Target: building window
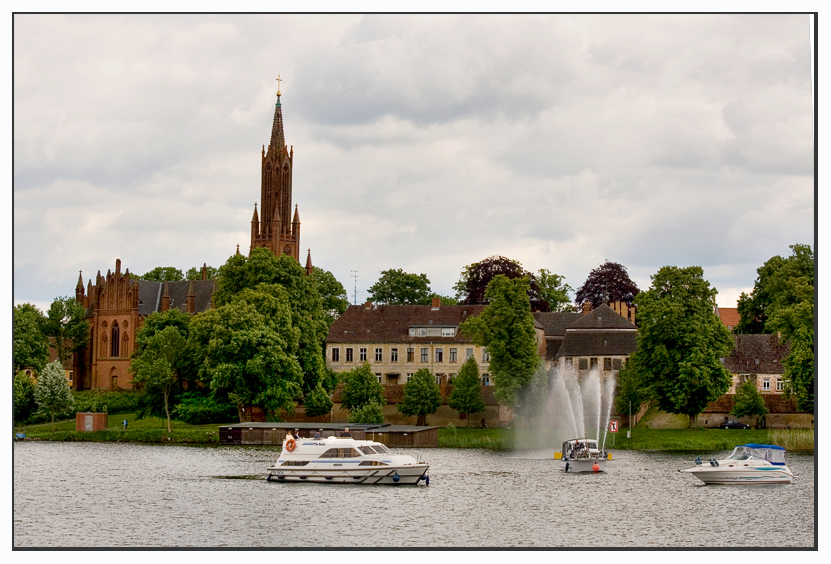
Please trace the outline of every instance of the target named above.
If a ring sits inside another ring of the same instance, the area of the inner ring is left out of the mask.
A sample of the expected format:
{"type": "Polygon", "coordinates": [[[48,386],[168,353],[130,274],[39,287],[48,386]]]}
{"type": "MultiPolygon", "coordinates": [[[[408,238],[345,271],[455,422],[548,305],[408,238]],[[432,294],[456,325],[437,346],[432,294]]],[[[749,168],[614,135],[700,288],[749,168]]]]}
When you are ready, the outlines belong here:
{"type": "Polygon", "coordinates": [[[455,336],[455,328],[442,328],[442,337],[451,337],[455,336]]]}
{"type": "Polygon", "coordinates": [[[472,348],[466,348],[466,354],[465,358],[467,359],[473,356],[474,354],[474,349],[472,348]]]}
{"type": "Polygon", "coordinates": [[[580,358],[578,364],[578,370],[588,370],[588,359],[586,358],[580,358]]]}
{"type": "Polygon", "coordinates": [[[421,348],[421,362],[424,363],[428,362],[429,358],[428,353],[428,348],[421,348]]]}
{"type": "Polygon", "coordinates": [[[768,378],[764,378],[766,379],[763,379],[762,391],[770,392],[770,379],[768,378]]]}
{"type": "Polygon", "coordinates": [[[457,362],[457,349],[455,348],[450,348],[449,351],[449,362],[453,363],[457,362]]]}
{"type": "Polygon", "coordinates": [[[382,348],[375,348],[375,361],[378,362],[382,362],[382,348]]]}
{"type": "Polygon", "coordinates": [[[571,357],[567,357],[566,359],[565,357],[565,366],[570,368],[573,367],[573,360],[571,357]]]}
{"type": "Polygon", "coordinates": [[[776,382],[776,391],[779,392],[784,391],[784,380],[782,379],[777,379],[776,382]]]}
{"type": "Polygon", "coordinates": [[[364,363],[367,359],[367,349],[365,348],[360,348],[359,351],[359,361],[364,363]]]}
{"type": "Polygon", "coordinates": [[[603,359],[604,361],[604,368],[603,366],[604,371],[611,371],[612,369],[612,359],[608,357],[607,357],[603,359]]]}
{"type": "Polygon", "coordinates": [[[410,382],[411,378],[413,377],[413,373],[407,373],[406,376],[406,382],[410,382]]]}
{"type": "Polygon", "coordinates": [[[377,379],[378,383],[382,383],[382,375],[379,373],[375,373],[375,375],[377,379]]]}
{"type": "Polygon", "coordinates": [[[346,349],[346,362],[353,362],[353,348],[349,347],[347,348],[346,349]]]}
{"type": "Polygon", "coordinates": [[[443,349],[441,348],[436,348],[435,351],[435,363],[439,363],[443,362],[443,349]]]}
{"type": "Polygon", "coordinates": [[[390,361],[393,362],[398,362],[398,348],[391,348],[391,356],[390,361]]]}
{"type": "Polygon", "coordinates": [[[482,375],[481,378],[482,385],[487,386],[491,385],[490,384],[489,378],[489,374],[486,373],[482,375]]]}
{"type": "Polygon", "coordinates": [[[440,374],[435,374],[435,379],[436,383],[440,385],[441,383],[441,379],[442,375],[440,374]]]}
{"type": "Polygon", "coordinates": [[[596,369],[598,365],[598,359],[595,357],[591,358],[590,359],[590,369],[596,369]]]}
{"type": "Polygon", "coordinates": [[[406,352],[407,358],[407,362],[414,362],[414,348],[407,348],[406,352]]]}
{"type": "Polygon", "coordinates": [[[331,358],[333,362],[339,362],[339,348],[332,348],[332,354],[331,358]]]}
{"type": "Polygon", "coordinates": [[[482,352],[482,362],[489,362],[490,360],[490,356],[486,349],[483,349],[482,352]]]}
{"type": "Polygon", "coordinates": [[[613,358],[612,361],[612,370],[620,370],[622,366],[622,360],[619,358],[613,358]]]}
{"type": "Polygon", "coordinates": [[[113,323],[111,331],[111,352],[110,356],[113,358],[119,357],[119,346],[120,342],[119,333],[119,327],[117,321],[113,323]]]}

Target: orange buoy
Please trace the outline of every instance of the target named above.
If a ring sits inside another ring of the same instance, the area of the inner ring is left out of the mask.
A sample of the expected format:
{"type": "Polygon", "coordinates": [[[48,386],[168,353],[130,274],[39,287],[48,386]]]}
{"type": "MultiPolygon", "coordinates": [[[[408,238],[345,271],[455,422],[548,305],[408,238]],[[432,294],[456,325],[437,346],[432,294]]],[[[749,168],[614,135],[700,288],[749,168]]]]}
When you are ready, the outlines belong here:
{"type": "Polygon", "coordinates": [[[294,439],[289,439],[286,444],[286,449],[289,453],[294,451],[296,447],[296,443],[294,439]]]}
{"type": "Polygon", "coordinates": [[[598,472],[600,469],[599,463],[595,462],[592,467],[592,469],[594,472],[598,472]]]}

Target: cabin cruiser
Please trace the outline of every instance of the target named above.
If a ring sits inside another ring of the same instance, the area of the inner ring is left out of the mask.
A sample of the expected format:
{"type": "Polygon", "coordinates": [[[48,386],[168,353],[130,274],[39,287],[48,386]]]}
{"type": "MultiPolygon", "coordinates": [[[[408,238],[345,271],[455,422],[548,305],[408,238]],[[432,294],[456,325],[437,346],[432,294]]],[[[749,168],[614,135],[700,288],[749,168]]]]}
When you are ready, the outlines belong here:
{"type": "Polygon", "coordinates": [[[267,481],[378,484],[417,484],[422,481],[429,486],[428,464],[408,455],[392,454],[386,446],[378,442],[341,437],[329,437],[317,439],[299,438],[295,439],[289,435],[283,443],[283,448],[276,463],[268,469],[267,481]]]}
{"type": "Polygon", "coordinates": [[[561,451],[555,453],[554,458],[561,460],[565,463],[564,468],[566,472],[597,472],[604,471],[607,460],[612,460],[612,454],[598,448],[598,441],[594,439],[585,439],[573,439],[563,442],[561,451]]]}
{"type": "Polygon", "coordinates": [[[761,483],[791,483],[794,476],[785,463],[785,449],[776,445],[747,444],[735,447],[730,456],[722,460],[711,459],[703,463],[700,458],[696,458],[696,467],[678,471],[690,473],[706,484],[761,483]]]}

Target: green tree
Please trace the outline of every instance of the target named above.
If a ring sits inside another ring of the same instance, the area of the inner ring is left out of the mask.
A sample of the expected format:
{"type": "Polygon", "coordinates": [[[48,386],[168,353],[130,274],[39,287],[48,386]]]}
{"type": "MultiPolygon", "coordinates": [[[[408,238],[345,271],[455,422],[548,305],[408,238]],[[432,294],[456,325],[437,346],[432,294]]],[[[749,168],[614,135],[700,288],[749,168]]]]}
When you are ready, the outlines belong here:
{"type": "Polygon", "coordinates": [[[284,255],[277,257],[268,249],[260,247],[253,250],[249,258],[235,253],[220,269],[217,278],[217,289],[214,295],[215,304],[219,306],[231,302],[237,294],[246,289],[254,289],[263,283],[272,290],[279,286],[287,292],[291,316],[291,326],[299,331],[299,341],[296,356],[303,372],[302,387],[304,395],[314,389],[324,376],[325,363],[323,345],[329,329],[321,298],[315,283],[300,264],[290,256],[284,255]]]}
{"type": "Polygon", "coordinates": [[[325,415],[330,413],[334,404],[332,400],[322,384],[320,384],[306,396],[304,400],[305,412],[306,416],[315,417],[325,415]]]}
{"type": "Polygon", "coordinates": [[[746,380],[736,388],[735,403],[733,408],[730,413],[736,417],[742,417],[747,416],[755,418],[754,428],[758,428],[759,417],[765,416],[768,412],[762,395],[758,390],[754,381],[746,380]]]}
{"type": "Polygon", "coordinates": [[[14,420],[17,422],[24,422],[30,418],[37,408],[37,403],[35,399],[35,385],[31,377],[22,372],[17,372],[14,377],[13,386],[13,408],[14,420]]]}
{"type": "Polygon", "coordinates": [[[478,369],[478,365],[474,357],[470,356],[463,364],[457,376],[453,381],[453,388],[448,399],[448,405],[453,409],[468,416],[468,427],[470,424],[469,415],[481,412],[485,410],[485,404],[482,397],[481,386],[478,369]]]}
{"type": "Polygon", "coordinates": [[[40,372],[48,362],[49,356],[49,342],[44,332],[45,318],[38,308],[31,304],[27,303],[13,307],[13,369],[17,371],[27,367],[33,368],[36,372],[40,372]]]}
{"type": "Polygon", "coordinates": [[[740,321],[736,328],[737,333],[780,333],[782,339],[790,345],[789,355],[783,360],[786,394],[795,396],[799,410],[814,412],[814,364],[815,334],[814,330],[815,308],[815,257],[812,249],[809,245],[791,244],[792,255],[786,258],[774,256],[757,270],[758,276],[751,294],[741,294],[738,305],[740,321]]]}
{"type": "Polygon", "coordinates": [[[479,262],[470,264],[463,268],[459,280],[454,286],[459,303],[466,305],[484,305],[488,303],[486,290],[492,280],[499,275],[503,275],[510,279],[527,278],[528,295],[532,310],[545,312],[550,311],[550,306],[543,296],[535,275],[525,270],[519,262],[502,256],[491,256],[479,262]]]}
{"type": "Polygon", "coordinates": [[[458,305],[458,301],[456,298],[449,296],[444,296],[434,292],[430,296],[430,304],[433,298],[439,298],[441,305],[458,305]]]}
{"type": "Polygon", "coordinates": [[[403,402],[396,407],[404,416],[417,416],[416,425],[427,425],[427,416],[437,412],[442,402],[441,390],[434,377],[427,368],[420,368],[403,387],[403,402]]]}
{"type": "MultiPolygon", "coordinates": [[[[177,309],[170,309],[163,312],[153,312],[146,318],[136,334],[136,351],[133,356],[140,355],[152,338],[161,331],[169,327],[175,328],[187,342],[189,335],[189,325],[193,316],[177,309]]],[[[176,364],[177,380],[176,386],[179,391],[184,387],[191,388],[194,383],[198,381],[198,372],[200,363],[202,359],[198,350],[194,350],[189,344],[179,357],[176,364]]],[[[149,404],[161,406],[161,402],[150,401],[149,404]]],[[[149,410],[156,415],[156,410],[149,410]]]]}
{"type": "Polygon", "coordinates": [[[649,393],[657,400],[659,408],[667,412],[688,415],[692,428],[696,417],[707,405],[727,392],[733,378],[719,360],[729,355],[733,345],[732,336],[715,313],[715,297],[718,293],[703,277],[703,268],[695,266],[683,268],[666,265],[653,276],[650,290],[639,293],[635,301],[639,311],[640,325],[637,350],[632,354],[629,360],[638,377],[649,389],[649,393]]]}
{"type": "Polygon", "coordinates": [[[280,293],[272,299],[281,303],[272,305],[268,319],[246,300],[251,296],[243,293],[239,299],[195,316],[190,325],[190,342],[202,357],[200,371],[202,380],[207,381],[219,400],[227,400],[236,404],[242,421],[245,406],[258,406],[275,413],[282,409],[293,413],[295,399],[302,395],[303,372],[293,351],[297,348],[296,332],[292,331],[290,310],[285,293],[280,293]]]}
{"type": "Polygon", "coordinates": [[[182,365],[187,347],[186,337],[174,326],[168,326],[145,340],[144,347],[134,355],[131,364],[131,370],[134,375],[134,382],[145,387],[148,392],[158,391],[163,399],[168,432],[171,432],[171,415],[170,411],[171,395],[177,385],[179,373],[178,367],[182,365]]]}
{"type": "Polygon", "coordinates": [[[368,289],[368,299],[376,303],[394,305],[427,305],[431,303],[430,281],[425,274],[415,274],[407,273],[400,269],[390,269],[381,272],[380,278],[368,289]]]}
{"type": "Polygon", "coordinates": [[[593,308],[615,301],[624,302],[631,305],[639,292],[637,285],[629,278],[626,267],[618,263],[607,261],[597,268],[592,270],[583,285],[576,290],[575,300],[578,306],[586,301],[590,302],[593,308]]]}
{"type": "Polygon", "coordinates": [[[85,309],[75,298],[61,297],[55,299],[48,310],[44,326],[44,333],[49,337],[53,337],[59,361],[63,367],[69,359],[71,354],[83,350],[89,338],[89,324],[85,319],[85,309]]]}
{"type": "MultiPolygon", "coordinates": [[[[140,276],[139,279],[148,281],[167,282],[175,282],[184,280],[184,278],[181,270],[173,267],[161,267],[161,266],[153,269],[140,276]]],[[[201,280],[201,273],[199,277],[201,280]]]]}
{"type": "Polygon", "coordinates": [[[468,318],[460,327],[461,331],[478,345],[486,347],[490,355],[490,370],[495,385],[494,395],[501,404],[514,408],[518,406],[520,392],[532,379],[539,360],[534,324],[528,292],[530,283],[524,278],[511,279],[503,275],[498,275],[490,282],[484,295],[489,304],[480,316],[468,318]]]}
{"type": "Polygon", "coordinates": [[[380,405],[386,405],[386,399],[383,386],[372,372],[368,362],[349,371],[342,373],[342,378],[344,383],[344,387],[341,396],[341,402],[343,407],[347,409],[352,410],[374,401],[380,405]]]}
{"type": "Polygon", "coordinates": [[[348,297],[346,291],[343,286],[335,277],[331,272],[314,266],[311,278],[322,301],[322,307],[325,314],[328,328],[341,315],[345,312],[349,305],[348,297]]]}
{"type": "Polygon", "coordinates": [[[350,411],[348,419],[349,423],[376,424],[383,424],[385,421],[383,406],[374,400],[366,404],[350,411]]]}
{"type": "Polygon", "coordinates": [[[58,360],[48,363],[40,374],[34,392],[35,400],[39,408],[40,413],[51,416],[52,432],[55,428],[54,424],[56,416],[70,409],[74,405],[74,400],[65,371],[58,360]]]}
{"type": "Polygon", "coordinates": [[[641,374],[634,370],[630,362],[626,362],[618,373],[615,381],[616,393],[614,404],[615,412],[622,414],[636,414],[640,410],[641,406],[649,400],[648,393],[648,388],[640,378],[641,374]]]}
{"type": "Polygon", "coordinates": [[[547,302],[551,312],[569,312],[574,311],[569,293],[575,291],[572,287],[565,283],[563,276],[552,273],[545,269],[540,269],[536,278],[540,291],[541,298],[547,302]]]}
{"type": "MultiPolygon", "coordinates": [[[[185,275],[184,279],[189,280],[202,280],[202,267],[193,267],[188,269],[185,275]]],[[[218,270],[215,268],[210,266],[204,265],[207,272],[206,273],[207,279],[212,279],[216,278],[218,270]]]]}

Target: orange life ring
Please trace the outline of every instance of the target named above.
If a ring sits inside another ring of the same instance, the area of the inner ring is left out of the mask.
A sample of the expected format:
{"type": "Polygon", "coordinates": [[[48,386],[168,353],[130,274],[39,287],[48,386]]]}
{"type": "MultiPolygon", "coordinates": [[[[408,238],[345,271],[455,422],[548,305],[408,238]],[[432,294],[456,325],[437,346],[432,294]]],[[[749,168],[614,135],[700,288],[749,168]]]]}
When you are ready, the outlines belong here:
{"type": "Polygon", "coordinates": [[[289,453],[294,451],[296,447],[296,443],[294,439],[289,439],[286,444],[286,449],[289,453]]]}

